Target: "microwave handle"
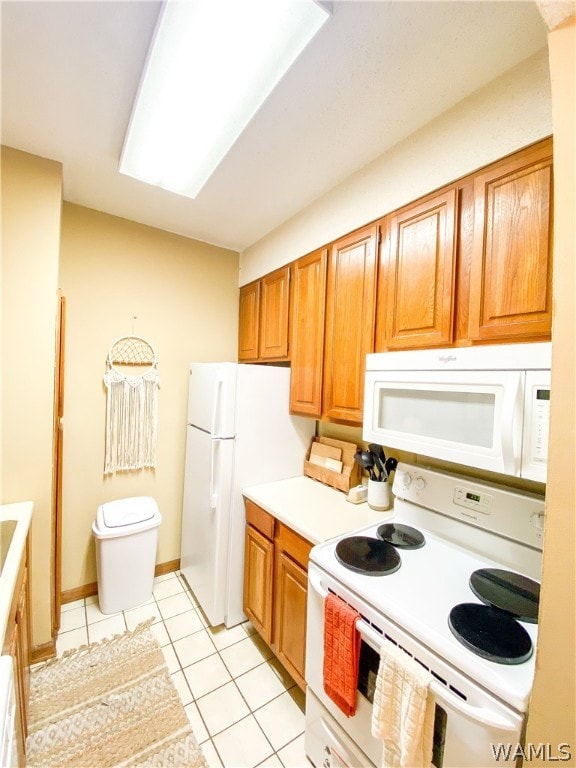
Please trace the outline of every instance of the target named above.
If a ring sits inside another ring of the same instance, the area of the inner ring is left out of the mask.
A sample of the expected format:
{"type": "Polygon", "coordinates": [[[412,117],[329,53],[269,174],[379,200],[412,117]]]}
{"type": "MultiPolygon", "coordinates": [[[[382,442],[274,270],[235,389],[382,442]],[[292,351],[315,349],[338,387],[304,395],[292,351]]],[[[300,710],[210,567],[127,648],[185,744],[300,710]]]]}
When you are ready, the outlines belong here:
{"type": "MultiPolygon", "coordinates": [[[[436,700],[444,702],[458,712],[472,721],[505,731],[516,732],[518,724],[484,707],[471,706],[459,698],[447,692],[441,684],[433,681],[429,687],[436,700]]],[[[365,619],[359,618],[356,622],[356,627],[362,637],[367,640],[374,650],[379,651],[384,641],[384,637],[380,633],[367,623],[365,619]]],[[[330,594],[323,586],[317,572],[309,571],[309,584],[320,597],[324,599],[330,594]]]]}
{"type": "Polygon", "coordinates": [[[523,407],[523,373],[515,371],[509,374],[510,378],[509,386],[505,386],[502,407],[501,436],[501,448],[504,470],[508,474],[519,476],[520,471],[523,407]]]}

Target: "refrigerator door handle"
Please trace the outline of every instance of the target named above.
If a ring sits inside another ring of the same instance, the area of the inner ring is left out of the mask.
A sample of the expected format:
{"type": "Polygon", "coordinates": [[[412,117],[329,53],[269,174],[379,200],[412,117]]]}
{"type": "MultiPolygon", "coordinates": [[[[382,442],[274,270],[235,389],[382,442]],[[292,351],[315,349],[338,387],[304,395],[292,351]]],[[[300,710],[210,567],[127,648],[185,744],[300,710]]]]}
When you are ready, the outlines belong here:
{"type": "Polygon", "coordinates": [[[213,404],[211,430],[211,435],[215,438],[219,420],[221,405],[221,398],[223,386],[223,379],[220,374],[217,376],[213,404]]]}
{"type": "Polygon", "coordinates": [[[209,488],[209,505],[211,510],[216,510],[218,498],[217,487],[217,479],[216,475],[217,457],[216,453],[218,449],[219,441],[216,439],[212,439],[211,442],[210,473],[209,488]]]}

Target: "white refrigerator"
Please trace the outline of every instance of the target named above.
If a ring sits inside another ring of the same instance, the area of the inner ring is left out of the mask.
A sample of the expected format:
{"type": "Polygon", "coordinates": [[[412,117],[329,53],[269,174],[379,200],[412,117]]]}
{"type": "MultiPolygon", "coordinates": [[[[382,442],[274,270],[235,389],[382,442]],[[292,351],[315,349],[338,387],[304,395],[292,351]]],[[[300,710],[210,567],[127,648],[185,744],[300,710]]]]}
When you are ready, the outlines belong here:
{"type": "Polygon", "coordinates": [[[227,363],[197,363],[190,366],[189,394],[182,525],[181,570],[212,626],[223,624],[230,628],[246,619],[242,609],[245,517],[242,489],[248,486],[301,475],[306,452],[315,429],[315,420],[289,415],[289,367],[227,363]]]}

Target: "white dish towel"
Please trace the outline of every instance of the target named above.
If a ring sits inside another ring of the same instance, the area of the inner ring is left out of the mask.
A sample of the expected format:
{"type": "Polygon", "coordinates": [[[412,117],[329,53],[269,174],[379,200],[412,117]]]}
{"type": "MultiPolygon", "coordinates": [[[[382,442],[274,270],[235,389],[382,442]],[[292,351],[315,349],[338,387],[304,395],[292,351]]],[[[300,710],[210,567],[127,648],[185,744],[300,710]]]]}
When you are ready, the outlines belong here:
{"type": "Polygon", "coordinates": [[[430,768],[432,755],[435,705],[430,686],[432,679],[431,674],[405,652],[386,640],[381,647],[379,668],[376,682],[371,725],[372,735],[383,741],[382,768],[430,768]]]}

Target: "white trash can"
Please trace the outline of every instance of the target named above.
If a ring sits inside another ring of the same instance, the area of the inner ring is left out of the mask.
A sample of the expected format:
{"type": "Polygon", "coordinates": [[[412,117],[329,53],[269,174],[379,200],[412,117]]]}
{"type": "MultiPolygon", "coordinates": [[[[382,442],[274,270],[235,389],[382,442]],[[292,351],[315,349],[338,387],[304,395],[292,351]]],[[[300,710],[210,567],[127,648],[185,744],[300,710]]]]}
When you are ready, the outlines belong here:
{"type": "Polygon", "coordinates": [[[161,522],[161,516],[156,501],[151,497],[141,496],[117,500],[101,505],[97,511],[97,515],[92,527],[96,542],[96,558],[99,602],[102,613],[111,614],[132,608],[145,602],[152,596],[159,526],[161,522]]]}

